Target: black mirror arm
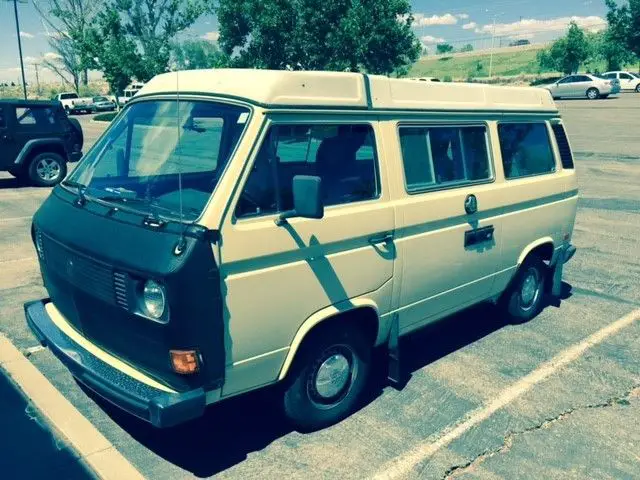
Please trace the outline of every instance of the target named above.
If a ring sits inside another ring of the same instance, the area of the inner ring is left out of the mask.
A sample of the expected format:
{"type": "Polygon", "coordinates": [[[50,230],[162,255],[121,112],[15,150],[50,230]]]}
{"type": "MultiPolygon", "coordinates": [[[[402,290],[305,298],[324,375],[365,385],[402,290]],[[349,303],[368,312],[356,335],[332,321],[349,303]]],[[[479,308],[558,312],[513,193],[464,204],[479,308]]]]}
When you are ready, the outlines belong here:
{"type": "Polygon", "coordinates": [[[287,210],[289,211],[282,212],[274,221],[277,226],[282,226],[288,223],[287,219],[295,217],[297,214],[295,210],[287,210]]]}

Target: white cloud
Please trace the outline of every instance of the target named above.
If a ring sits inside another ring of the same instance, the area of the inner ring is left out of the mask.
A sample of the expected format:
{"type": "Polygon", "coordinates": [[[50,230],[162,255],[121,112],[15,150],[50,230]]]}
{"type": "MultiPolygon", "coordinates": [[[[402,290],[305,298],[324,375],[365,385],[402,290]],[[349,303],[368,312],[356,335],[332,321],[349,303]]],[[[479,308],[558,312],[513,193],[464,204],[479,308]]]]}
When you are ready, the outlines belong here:
{"type": "Polygon", "coordinates": [[[29,56],[28,56],[24,58],[24,62],[28,64],[35,64],[40,62],[41,60],[41,58],[29,56]]]}
{"type": "Polygon", "coordinates": [[[457,14],[456,17],[458,17],[460,19],[465,20],[469,19],[470,16],[468,14],[464,13],[460,14],[457,14]]]}
{"type": "Polygon", "coordinates": [[[21,38],[31,39],[34,38],[34,35],[30,33],[24,31],[20,31],[19,34],[21,38]]]}
{"type": "Polygon", "coordinates": [[[446,40],[444,38],[427,35],[422,37],[421,38],[422,43],[427,44],[433,44],[442,43],[446,40]]]}
{"type": "Polygon", "coordinates": [[[437,25],[454,25],[458,23],[458,17],[455,16],[449,13],[440,16],[438,15],[427,16],[423,13],[415,13],[413,26],[415,28],[437,25]]]}
{"type": "MultiPolygon", "coordinates": [[[[580,17],[561,17],[553,19],[544,20],[532,19],[524,19],[518,22],[495,25],[495,34],[499,36],[503,36],[523,38],[531,38],[534,34],[538,33],[562,31],[568,28],[570,22],[574,21],[582,28],[591,32],[602,30],[606,27],[606,20],[598,16],[580,17]]],[[[478,33],[490,34],[494,32],[494,24],[488,24],[474,30],[478,33]]]]}
{"type": "Polygon", "coordinates": [[[212,31],[204,34],[201,38],[206,40],[215,42],[219,40],[220,34],[218,31],[212,31]]]}
{"type": "Polygon", "coordinates": [[[470,22],[468,23],[463,25],[462,28],[465,30],[471,30],[476,28],[477,27],[477,23],[475,22],[470,22]]]}
{"type": "Polygon", "coordinates": [[[48,52],[43,55],[43,59],[46,60],[50,61],[54,61],[58,60],[62,58],[62,56],[54,52],[48,52]]]}

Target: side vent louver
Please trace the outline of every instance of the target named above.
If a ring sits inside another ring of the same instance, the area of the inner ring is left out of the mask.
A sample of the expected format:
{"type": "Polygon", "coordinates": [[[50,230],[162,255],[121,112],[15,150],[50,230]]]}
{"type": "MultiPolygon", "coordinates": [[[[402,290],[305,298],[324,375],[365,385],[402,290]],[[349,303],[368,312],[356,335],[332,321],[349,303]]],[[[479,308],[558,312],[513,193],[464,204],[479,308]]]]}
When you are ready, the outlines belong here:
{"type": "Polygon", "coordinates": [[[561,157],[561,161],[564,169],[574,169],[574,163],[572,154],[571,150],[566,134],[563,124],[553,124],[552,126],[561,157]]]}
{"type": "Polygon", "coordinates": [[[119,272],[114,272],[113,275],[114,285],[114,289],[116,304],[121,307],[127,309],[129,308],[128,296],[127,289],[127,274],[119,272]]]}

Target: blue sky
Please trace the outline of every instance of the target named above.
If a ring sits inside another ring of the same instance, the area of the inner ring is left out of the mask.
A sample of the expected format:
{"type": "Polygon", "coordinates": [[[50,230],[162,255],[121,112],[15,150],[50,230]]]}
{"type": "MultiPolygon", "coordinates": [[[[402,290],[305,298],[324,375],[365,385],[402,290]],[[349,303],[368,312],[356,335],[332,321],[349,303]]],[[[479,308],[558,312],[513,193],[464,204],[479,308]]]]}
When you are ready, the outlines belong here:
{"type": "MultiPolygon", "coordinates": [[[[496,46],[505,45],[516,39],[527,39],[533,42],[545,42],[558,37],[563,33],[571,17],[576,17],[579,24],[588,29],[595,30],[603,28],[606,11],[604,0],[495,0],[491,2],[476,0],[412,0],[413,11],[416,18],[416,33],[423,41],[428,50],[433,50],[435,43],[446,41],[458,47],[470,42],[476,49],[489,48],[495,20],[496,46]]],[[[28,81],[35,78],[35,70],[32,64],[42,58],[52,56],[43,24],[31,1],[25,4],[19,4],[20,26],[27,77],[28,81]]],[[[0,0],[0,81],[18,81],[20,77],[16,34],[12,3],[0,0]]],[[[213,40],[217,39],[217,25],[214,17],[203,17],[185,33],[184,37],[203,37],[213,40]]],[[[41,80],[50,81],[56,77],[50,72],[41,71],[41,80]]]]}

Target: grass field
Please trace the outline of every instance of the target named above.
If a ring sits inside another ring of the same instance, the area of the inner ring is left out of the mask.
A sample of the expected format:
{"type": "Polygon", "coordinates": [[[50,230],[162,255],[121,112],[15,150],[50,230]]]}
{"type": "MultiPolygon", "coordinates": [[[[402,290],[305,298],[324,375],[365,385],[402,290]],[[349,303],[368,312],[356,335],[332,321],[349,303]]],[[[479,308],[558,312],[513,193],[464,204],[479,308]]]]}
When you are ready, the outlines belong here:
{"type": "MultiPolygon", "coordinates": [[[[424,57],[417,62],[410,71],[409,76],[415,77],[420,76],[430,76],[442,79],[449,77],[454,80],[463,80],[471,78],[481,78],[489,76],[490,62],[490,53],[483,51],[473,55],[441,57],[424,57]]],[[[539,50],[529,49],[495,53],[493,57],[493,76],[504,77],[509,77],[523,75],[552,74],[556,72],[542,71],[539,67],[536,56],[539,50]]]]}

